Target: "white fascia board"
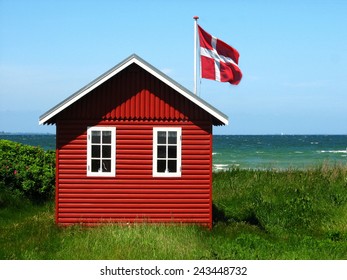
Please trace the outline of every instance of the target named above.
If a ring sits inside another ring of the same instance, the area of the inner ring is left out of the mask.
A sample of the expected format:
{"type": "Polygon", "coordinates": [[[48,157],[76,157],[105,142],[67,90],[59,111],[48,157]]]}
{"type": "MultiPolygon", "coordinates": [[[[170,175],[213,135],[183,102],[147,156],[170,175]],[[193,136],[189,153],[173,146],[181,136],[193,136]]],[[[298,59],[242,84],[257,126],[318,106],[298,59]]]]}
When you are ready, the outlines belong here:
{"type": "Polygon", "coordinates": [[[192,93],[188,90],[148,63],[139,57],[135,53],[97,78],[87,85],[72,95],[67,98],[57,105],[38,118],[40,126],[56,115],[87,94],[127,67],[133,63],[135,63],[148,72],[163,82],[206,111],[213,116],[226,125],[228,124],[228,117],[206,102],[202,99],[192,93]]]}
{"type": "Polygon", "coordinates": [[[228,117],[206,102],[191,92],[187,89],[177,83],[163,73],[151,66],[138,60],[136,61],[135,61],[138,65],[169,86],[197,105],[203,109],[222,122],[223,124],[228,125],[228,117]]]}
{"type": "Polygon", "coordinates": [[[39,125],[43,124],[51,118],[53,117],[87,94],[97,87],[102,84],[115,75],[127,67],[134,62],[131,60],[127,60],[129,61],[124,61],[124,63],[116,66],[107,72],[100,76],[84,87],[79,90],[75,93],[67,98],[63,101],[41,116],[39,120],[39,125]]]}

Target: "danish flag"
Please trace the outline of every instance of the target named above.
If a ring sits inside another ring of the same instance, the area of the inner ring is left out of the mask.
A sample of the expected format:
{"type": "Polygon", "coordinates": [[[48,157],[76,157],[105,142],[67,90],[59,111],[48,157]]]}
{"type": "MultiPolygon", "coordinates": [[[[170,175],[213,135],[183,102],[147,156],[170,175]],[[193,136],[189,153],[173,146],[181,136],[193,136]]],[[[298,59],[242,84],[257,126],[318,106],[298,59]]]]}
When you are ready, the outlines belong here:
{"type": "Polygon", "coordinates": [[[240,82],[242,77],[242,73],[238,65],[239,54],[238,51],[224,42],[211,35],[204,30],[198,25],[200,48],[201,74],[202,79],[203,78],[215,80],[221,82],[228,82],[231,84],[236,85],[240,82]]]}

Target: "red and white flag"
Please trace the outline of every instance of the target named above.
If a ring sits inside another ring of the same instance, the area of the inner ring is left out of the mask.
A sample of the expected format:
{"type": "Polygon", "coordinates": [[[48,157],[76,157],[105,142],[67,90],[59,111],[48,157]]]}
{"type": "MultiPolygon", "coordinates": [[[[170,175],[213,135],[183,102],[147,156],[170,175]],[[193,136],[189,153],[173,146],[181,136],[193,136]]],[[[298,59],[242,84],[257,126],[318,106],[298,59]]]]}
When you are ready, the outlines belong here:
{"type": "Polygon", "coordinates": [[[224,42],[211,35],[204,30],[198,25],[200,48],[201,70],[201,77],[203,78],[215,80],[221,82],[228,82],[236,86],[241,81],[242,75],[240,68],[238,67],[238,63],[239,55],[238,51],[224,42]]]}

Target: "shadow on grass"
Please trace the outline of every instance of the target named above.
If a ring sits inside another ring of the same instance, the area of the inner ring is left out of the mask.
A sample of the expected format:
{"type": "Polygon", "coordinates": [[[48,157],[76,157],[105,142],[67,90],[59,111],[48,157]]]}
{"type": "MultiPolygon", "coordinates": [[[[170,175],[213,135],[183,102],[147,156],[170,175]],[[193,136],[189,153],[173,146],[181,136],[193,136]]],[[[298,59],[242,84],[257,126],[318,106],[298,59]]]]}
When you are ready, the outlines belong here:
{"type": "Polygon", "coordinates": [[[215,204],[212,205],[212,209],[213,225],[214,225],[221,222],[223,223],[227,223],[228,224],[234,222],[243,222],[257,227],[261,230],[265,231],[265,229],[261,222],[253,211],[251,211],[241,219],[240,218],[226,215],[226,214],[223,209],[218,208],[215,204]]]}

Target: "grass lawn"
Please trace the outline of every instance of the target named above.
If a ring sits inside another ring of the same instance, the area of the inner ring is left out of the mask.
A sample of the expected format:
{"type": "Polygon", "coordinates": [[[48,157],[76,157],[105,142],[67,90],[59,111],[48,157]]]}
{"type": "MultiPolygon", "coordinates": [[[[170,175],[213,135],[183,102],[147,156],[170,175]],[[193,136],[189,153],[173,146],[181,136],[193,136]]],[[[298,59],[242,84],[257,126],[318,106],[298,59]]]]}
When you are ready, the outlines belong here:
{"type": "Polygon", "coordinates": [[[215,223],[212,231],[199,226],[159,225],[138,224],[126,226],[110,225],[89,228],[78,225],[69,227],[59,227],[54,224],[54,203],[50,202],[40,205],[34,205],[24,199],[12,195],[3,190],[0,193],[0,259],[267,259],[347,259],[347,167],[324,167],[303,171],[297,170],[275,171],[233,170],[226,172],[215,173],[213,183],[214,215],[215,223]]]}

